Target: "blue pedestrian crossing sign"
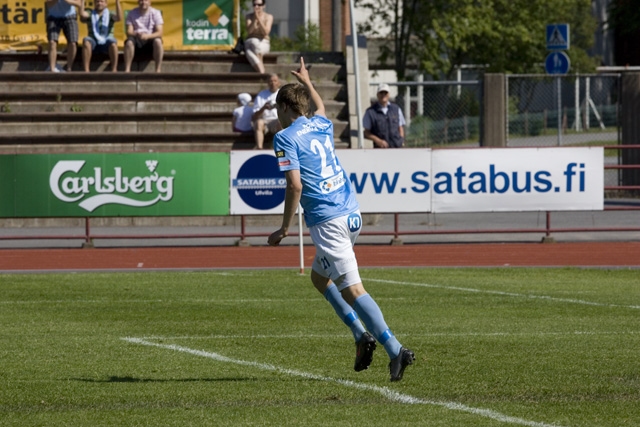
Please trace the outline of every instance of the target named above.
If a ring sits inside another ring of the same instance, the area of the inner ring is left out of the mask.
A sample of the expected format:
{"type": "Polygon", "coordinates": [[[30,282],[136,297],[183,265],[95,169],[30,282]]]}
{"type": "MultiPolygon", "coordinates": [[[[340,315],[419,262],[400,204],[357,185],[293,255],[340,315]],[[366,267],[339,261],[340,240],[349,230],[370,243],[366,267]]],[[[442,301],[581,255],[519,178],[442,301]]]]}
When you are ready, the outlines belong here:
{"type": "Polygon", "coordinates": [[[569,24],[552,24],[546,26],[546,44],[548,50],[568,50],[570,46],[569,31],[569,24]]]}
{"type": "Polygon", "coordinates": [[[567,74],[569,70],[570,66],[570,60],[566,53],[561,51],[553,52],[548,55],[545,62],[545,69],[548,74],[567,74]]]}

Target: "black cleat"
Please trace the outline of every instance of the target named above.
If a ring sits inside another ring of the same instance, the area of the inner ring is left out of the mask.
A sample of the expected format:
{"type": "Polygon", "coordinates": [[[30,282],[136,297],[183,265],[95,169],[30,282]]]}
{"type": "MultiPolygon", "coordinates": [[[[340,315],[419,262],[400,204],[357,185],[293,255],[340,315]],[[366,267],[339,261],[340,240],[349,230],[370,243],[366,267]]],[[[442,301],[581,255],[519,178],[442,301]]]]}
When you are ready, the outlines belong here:
{"type": "Polygon", "coordinates": [[[355,361],[354,368],[357,372],[368,369],[372,361],[373,357],[373,353],[376,348],[376,342],[373,336],[369,332],[364,332],[360,340],[356,344],[356,356],[355,361]]]}
{"type": "Polygon", "coordinates": [[[407,366],[412,364],[415,359],[414,352],[406,348],[402,347],[397,357],[391,360],[389,364],[390,376],[390,382],[399,381],[402,379],[404,371],[407,366]]]}

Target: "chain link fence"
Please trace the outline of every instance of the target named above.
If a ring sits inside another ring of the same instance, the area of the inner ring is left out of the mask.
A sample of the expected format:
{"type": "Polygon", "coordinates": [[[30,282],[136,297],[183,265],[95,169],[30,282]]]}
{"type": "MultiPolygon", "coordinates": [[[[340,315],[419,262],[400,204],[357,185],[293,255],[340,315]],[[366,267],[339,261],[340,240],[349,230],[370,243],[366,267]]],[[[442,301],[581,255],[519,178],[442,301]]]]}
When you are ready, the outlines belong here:
{"type": "MultiPolygon", "coordinates": [[[[507,75],[507,115],[505,122],[508,147],[616,145],[620,143],[620,94],[621,74],[611,74],[551,76],[535,74],[531,75],[507,75]]],[[[406,120],[405,133],[405,147],[434,147],[448,145],[464,147],[482,147],[482,79],[440,82],[426,81],[388,83],[392,88],[391,98],[403,111],[406,120]]],[[[621,178],[619,169],[607,169],[605,173],[605,185],[619,185],[621,178]]],[[[605,165],[621,164],[620,150],[606,149],[605,154],[605,165]]],[[[375,89],[379,83],[371,83],[371,101],[376,99],[375,89]]]]}
{"type": "MultiPolygon", "coordinates": [[[[572,75],[553,77],[541,75],[507,75],[507,147],[543,146],[585,146],[616,145],[620,143],[620,124],[619,119],[620,85],[621,79],[619,74],[601,74],[597,75],[572,75]]],[[[605,169],[605,186],[621,185],[621,169],[605,169]]],[[[616,165],[621,163],[621,150],[605,150],[605,165],[616,165]]]]}
{"type": "MultiPolygon", "coordinates": [[[[481,133],[481,83],[477,80],[466,81],[419,82],[406,82],[388,83],[398,91],[392,90],[391,99],[402,108],[406,121],[404,147],[428,147],[452,144],[459,146],[480,146],[481,133]]],[[[375,91],[378,83],[371,83],[372,100],[376,100],[375,91]]]]}
{"type": "Polygon", "coordinates": [[[508,146],[518,147],[523,146],[603,145],[618,145],[620,82],[620,74],[572,75],[553,77],[542,75],[507,75],[507,132],[508,146]]]}

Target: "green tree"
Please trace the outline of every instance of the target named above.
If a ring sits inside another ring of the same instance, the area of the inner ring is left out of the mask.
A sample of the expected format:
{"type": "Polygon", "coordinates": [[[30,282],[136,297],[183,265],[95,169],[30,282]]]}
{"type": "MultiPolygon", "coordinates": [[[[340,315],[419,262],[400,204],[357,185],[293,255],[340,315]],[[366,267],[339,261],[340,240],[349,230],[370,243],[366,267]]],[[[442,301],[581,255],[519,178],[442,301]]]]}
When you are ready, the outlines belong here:
{"type": "Polygon", "coordinates": [[[614,30],[615,62],[621,65],[628,64],[637,65],[640,61],[640,54],[637,48],[640,35],[640,9],[637,0],[612,0],[609,6],[609,19],[607,23],[614,30]]]}
{"type": "Polygon", "coordinates": [[[279,37],[275,35],[271,37],[271,51],[296,51],[305,52],[322,51],[322,39],[320,30],[318,26],[309,22],[308,25],[301,25],[295,30],[293,39],[286,37],[279,37]]]}
{"type": "Polygon", "coordinates": [[[416,64],[420,70],[437,78],[451,78],[457,67],[465,63],[486,64],[487,71],[511,73],[542,72],[540,65],[548,54],[545,42],[545,25],[553,23],[569,23],[571,30],[571,47],[568,53],[571,59],[573,72],[592,72],[600,60],[588,57],[586,50],[592,46],[597,24],[591,13],[591,0],[420,0],[356,0],[356,6],[369,10],[378,20],[372,20],[360,26],[360,30],[366,35],[387,40],[381,51],[380,61],[386,64],[389,58],[395,58],[394,67],[400,80],[405,79],[405,71],[409,64],[416,64]]]}

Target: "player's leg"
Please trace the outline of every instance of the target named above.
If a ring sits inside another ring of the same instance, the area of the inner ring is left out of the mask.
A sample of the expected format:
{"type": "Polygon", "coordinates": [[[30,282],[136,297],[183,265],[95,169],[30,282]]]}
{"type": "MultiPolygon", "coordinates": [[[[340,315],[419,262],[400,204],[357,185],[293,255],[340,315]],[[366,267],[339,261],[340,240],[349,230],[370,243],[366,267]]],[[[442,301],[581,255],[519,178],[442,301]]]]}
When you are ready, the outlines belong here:
{"type": "Polygon", "coordinates": [[[391,381],[398,381],[402,378],[405,367],[412,364],[415,359],[414,353],[402,346],[386,324],[381,310],[373,298],[364,289],[362,283],[357,283],[341,290],[344,299],[352,305],[358,315],[372,334],[384,347],[390,359],[389,367],[390,371],[391,381]]]}
{"type": "Polygon", "coordinates": [[[349,237],[344,225],[344,218],[338,218],[310,227],[310,233],[316,247],[316,255],[312,269],[312,280],[319,291],[325,290],[324,295],[332,304],[339,317],[352,328],[356,346],[356,356],[354,366],[355,371],[361,371],[368,368],[372,361],[374,351],[376,347],[376,341],[370,333],[366,332],[352,306],[345,301],[340,291],[342,287],[357,283],[360,279],[357,273],[357,265],[353,266],[355,259],[349,237]],[[342,259],[341,255],[350,251],[354,256],[342,259]],[[348,268],[352,271],[344,271],[348,268]],[[333,285],[330,278],[333,278],[333,285]]]}
{"type": "Polygon", "coordinates": [[[323,276],[319,273],[312,269],[311,274],[311,279],[314,286],[327,300],[331,304],[339,318],[350,328],[356,342],[357,342],[361,339],[363,334],[366,332],[362,324],[358,319],[357,315],[353,308],[343,299],[335,284],[328,278],[323,276]]]}
{"type": "Polygon", "coordinates": [[[340,265],[350,265],[350,271],[336,281],[344,299],[352,306],[367,328],[384,347],[390,359],[390,369],[391,381],[396,381],[401,379],[406,366],[412,363],[414,359],[413,352],[404,348],[390,330],[379,307],[372,297],[365,290],[359,275],[358,269],[353,246],[361,230],[362,220],[359,211],[346,216],[344,224],[349,236],[351,245],[348,250],[344,247],[342,251],[343,255],[340,265]]]}
{"type": "Polygon", "coordinates": [[[383,346],[391,359],[395,358],[399,353],[402,346],[390,330],[385,321],[382,312],[377,304],[371,296],[365,290],[361,282],[355,284],[349,285],[340,289],[343,297],[354,309],[367,328],[373,335],[383,346]]]}

